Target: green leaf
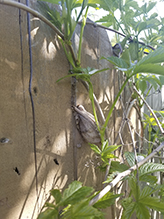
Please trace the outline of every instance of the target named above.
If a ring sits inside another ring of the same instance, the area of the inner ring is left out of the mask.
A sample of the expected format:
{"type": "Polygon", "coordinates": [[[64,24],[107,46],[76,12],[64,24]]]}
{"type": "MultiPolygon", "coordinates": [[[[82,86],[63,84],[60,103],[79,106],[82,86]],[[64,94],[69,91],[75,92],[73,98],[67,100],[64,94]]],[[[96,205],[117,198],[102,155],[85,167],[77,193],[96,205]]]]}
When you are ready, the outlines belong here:
{"type": "Polygon", "coordinates": [[[164,76],[164,67],[162,66],[149,63],[150,64],[146,64],[136,65],[134,68],[134,70],[133,75],[139,73],[151,73],[160,75],[164,76]]]}
{"type": "Polygon", "coordinates": [[[130,204],[133,202],[133,198],[132,197],[128,197],[121,200],[121,205],[122,205],[125,210],[129,205],[130,204]]]}
{"type": "Polygon", "coordinates": [[[152,186],[145,186],[142,190],[140,194],[139,200],[141,203],[142,199],[144,199],[149,196],[157,190],[152,186]]]}
{"type": "Polygon", "coordinates": [[[140,189],[138,185],[135,177],[132,176],[128,178],[128,184],[135,199],[138,201],[138,200],[140,196],[140,189]]]}
{"type": "Polygon", "coordinates": [[[103,141],[102,147],[101,150],[104,151],[107,147],[108,149],[109,144],[108,140],[104,141],[103,141]]]}
{"type": "Polygon", "coordinates": [[[94,144],[90,144],[91,148],[95,153],[100,154],[101,154],[101,151],[98,146],[94,144]]]}
{"type": "Polygon", "coordinates": [[[131,57],[130,50],[129,49],[125,49],[125,50],[122,55],[121,57],[123,61],[124,60],[125,61],[128,67],[128,69],[131,65],[132,60],[131,62],[131,57]]]}
{"type": "Polygon", "coordinates": [[[84,186],[82,188],[82,183],[77,181],[75,181],[71,183],[67,189],[63,192],[63,196],[60,203],[58,204],[66,206],[68,204],[74,204],[81,201],[82,200],[93,192],[93,188],[84,186]]]}
{"type": "Polygon", "coordinates": [[[112,152],[116,150],[117,148],[121,146],[122,145],[111,145],[109,146],[108,144],[108,146],[104,148],[101,152],[101,159],[106,163],[108,163],[108,159],[113,158],[117,158],[112,152]]]}
{"type": "Polygon", "coordinates": [[[149,75],[144,79],[146,80],[147,78],[147,81],[151,84],[152,84],[155,89],[156,90],[159,84],[160,88],[162,85],[160,79],[159,81],[159,76],[157,75],[149,75]]]}
{"type": "Polygon", "coordinates": [[[58,217],[58,213],[56,209],[48,209],[44,211],[45,212],[40,213],[37,219],[57,219],[58,217]]]}
{"type": "Polygon", "coordinates": [[[134,165],[135,165],[135,157],[133,152],[125,152],[124,155],[130,167],[134,165]]]}
{"type": "Polygon", "coordinates": [[[89,206],[89,202],[88,200],[84,200],[76,204],[71,206],[67,209],[66,210],[63,215],[63,218],[68,219],[68,218],[73,219],[85,219],[83,218],[90,219],[94,219],[95,215],[96,216],[100,218],[103,218],[103,213],[102,213],[95,208],[91,206],[89,206]]]}
{"type": "Polygon", "coordinates": [[[147,9],[147,13],[148,12],[154,8],[157,2],[149,2],[147,9]]]}
{"type": "Polygon", "coordinates": [[[158,17],[158,13],[154,12],[150,17],[150,19],[158,17]]]}
{"type": "Polygon", "coordinates": [[[111,165],[110,171],[111,173],[115,171],[120,172],[122,172],[130,168],[126,165],[117,161],[113,161],[112,160],[111,165]]]}
{"type": "Polygon", "coordinates": [[[141,22],[138,26],[137,31],[138,29],[138,35],[139,35],[141,31],[147,29],[147,23],[145,22],[141,22]]]}
{"type": "Polygon", "coordinates": [[[164,48],[162,47],[159,48],[154,51],[153,51],[139,61],[136,65],[136,67],[140,66],[141,64],[145,65],[146,64],[152,64],[164,62],[164,48]]]}
{"type": "Polygon", "coordinates": [[[110,56],[112,57],[107,57],[109,58],[102,57],[102,59],[106,59],[108,61],[112,64],[120,68],[127,69],[128,67],[127,63],[122,59],[114,56],[110,56]]]}
{"type": "Polygon", "coordinates": [[[56,202],[57,205],[60,201],[61,199],[61,193],[58,189],[54,189],[50,191],[51,194],[54,198],[56,202]]]}
{"type": "Polygon", "coordinates": [[[139,81],[138,85],[140,90],[141,90],[142,93],[144,93],[147,88],[147,84],[145,80],[139,80],[139,81]]]}
{"type": "Polygon", "coordinates": [[[144,199],[142,199],[141,204],[144,205],[148,206],[148,207],[157,211],[159,211],[163,213],[164,213],[164,202],[162,202],[159,198],[153,197],[147,197],[144,199]]]}
{"type": "Polygon", "coordinates": [[[157,183],[157,177],[152,175],[150,175],[144,174],[146,175],[139,176],[139,180],[147,183],[153,184],[157,183]]]}
{"type": "Polygon", "coordinates": [[[99,200],[99,201],[94,204],[93,207],[100,209],[103,209],[110,206],[115,203],[115,199],[123,195],[121,194],[119,194],[115,195],[109,192],[100,199],[99,200]]]}
{"type": "Polygon", "coordinates": [[[139,169],[139,175],[140,177],[146,174],[150,174],[151,173],[160,171],[164,171],[164,165],[163,164],[153,163],[146,163],[142,165],[139,169]]]}
{"type": "Polygon", "coordinates": [[[88,73],[90,74],[88,75],[92,75],[91,76],[104,71],[109,70],[109,68],[105,68],[103,69],[99,69],[101,70],[95,69],[94,69],[88,73]]]}
{"type": "Polygon", "coordinates": [[[102,154],[107,154],[112,152],[118,149],[121,145],[110,145],[102,150],[102,154]]]}
{"type": "Polygon", "coordinates": [[[138,219],[149,219],[150,217],[149,211],[146,207],[146,206],[141,203],[136,203],[135,209],[136,213],[138,219]]]}
{"type": "Polygon", "coordinates": [[[129,50],[132,62],[133,61],[138,60],[138,49],[139,51],[138,46],[138,40],[134,40],[130,43],[129,50]]]}
{"type": "Polygon", "coordinates": [[[123,212],[122,219],[130,219],[132,215],[134,212],[136,203],[134,202],[132,202],[132,199],[130,203],[129,201],[127,206],[126,204],[126,208],[124,208],[123,212]]]}
{"type": "Polygon", "coordinates": [[[164,76],[159,76],[159,79],[162,85],[164,85],[164,76]]]}

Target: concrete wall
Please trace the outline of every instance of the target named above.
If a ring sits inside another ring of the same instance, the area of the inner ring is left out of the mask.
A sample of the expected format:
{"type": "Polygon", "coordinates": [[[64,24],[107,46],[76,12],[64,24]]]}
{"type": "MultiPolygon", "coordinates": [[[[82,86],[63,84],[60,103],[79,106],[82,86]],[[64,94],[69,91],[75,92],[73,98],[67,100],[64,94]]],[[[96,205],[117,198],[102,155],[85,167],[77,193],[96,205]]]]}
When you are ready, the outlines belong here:
{"type": "MultiPolygon", "coordinates": [[[[49,27],[39,20],[31,16],[32,64],[33,73],[32,88],[31,87],[34,104],[35,121],[33,117],[32,108],[29,92],[30,67],[29,62],[29,52],[26,13],[21,10],[21,15],[19,15],[19,10],[13,7],[0,5],[0,116],[0,219],[8,219],[19,218],[24,219],[36,217],[42,206],[49,197],[49,190],[53,188],[58,188],[63,189],[76,178],[86,185],[92,186],[96,189],[101,189],[104,175],[98,168],[99,160],[91,150],[88,144],[84,142],[80,135],[76,129],[74,120],[71,109],[72,88],[70,78],[57,83],[56,80],[68,74],[70,67],[63,50],[54,32],[49,27]],[[35,157],[34,140],[36,143],[37,177],[35,171],[35,157]],[[34,139],[34,132],[35,132],[36,139],[34,139]],[[53,161],[58,160],[58,164],[53,161]],[[21,22],[19,25],[19,17],[21,22]]],[[[112,51],[111,44],[105,31],[97,27],[88,25],[85,29],[83,44],[82,63],[82,67],[91,66],[89,67],[100,68],[111,67],[107,61],[100,60],[101,56],[112,56],[112,51]]],[[[114,71],[110,70],[95,76],[92,79],[95,93],[105,115],[106,115],[118,90],[118,77],[114,71]]],[[[76,82],[76,103],[84,105],[87,110],[91,112],[91,104],[86,90],[80,82],[76,82]]],[[[111,139],[113,140],[119,127],[118,125],[121,118],[121,105],[117,105],[115,114],[110,121],[109,132],[111,139]]],[[[79,25],[73,38],[75,50],[78,39],[79,25]]],[[[31,4],[35,9],[35,1],[31,4]]]]}

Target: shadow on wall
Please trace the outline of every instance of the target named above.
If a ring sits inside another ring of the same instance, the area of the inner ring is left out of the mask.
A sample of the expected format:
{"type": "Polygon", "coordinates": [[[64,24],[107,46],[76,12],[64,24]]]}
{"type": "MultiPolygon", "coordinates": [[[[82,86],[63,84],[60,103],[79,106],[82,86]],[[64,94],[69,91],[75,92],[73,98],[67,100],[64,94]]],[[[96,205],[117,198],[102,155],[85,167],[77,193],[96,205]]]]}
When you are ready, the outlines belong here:
{"type": "MultiPolygon", "coordinates": [[[[34,105],[34,115],[32,112],[32,107],[30,99],[29,90],[30,67],[29,60],[29,51],[27,27],[26,12],[7,6],[1,6],[0,11],[0,29],[3,30],[0,34],[0,42],[1,54],[0,59],[1,75],[0,86],[1,90],[0,95],[0,113],[1,117],[0,130],[0,137],[1,141],[0,146],[0,172],[1,176],[0,181],[0,210],[2,219],[25,218],[35,218],[45,202],[49,197],[49,189],[56,188],[62,189],[75,179],[82,181],[86,185],[93,186],[97,189],[101,189],[104,174],[99,172],[98,166],[99,161],[88,145],[83,140],[75,128],[75,123],[72,117],[71,106],[71,80],[67,79],[63,80],[57,84],[56,80],[68,74],[69,66],[68,62],[54,32],[48,27],[36,18],[31,17],[32,66],[33,74],[32,85],[31,89],[34,105]],[[5,143],[1,140],[5,138],[10,140],[5,143]],[[36,142],[36,152],[34,146],[34,142],[36,142]],[[35,156],[36,155],[37,163],[35,163],[35,156]]],[[[82,61],[82,67],[104,68],[111,67],[106,61],[100,60],[101,56],[112,56],[112,48],[107,35],[105,31],[93,26],[86,26],[84,34],[82,61]]],[[[95,93],[104,111],[108,109],[113,100],[114,94],[113,74],[110,70],[93,77],[92,79],[95,93]]],[[[88,111],[92,112],[88,94],[81,84],[77,82],[77,104],[83,104],[88,111]]],[[[74,40],[75,46],[78,39],[79,27],[78,25],[74,40]]]]}
{"type": "Polygon", "coordinates": [[[0,206],[1,218],[5,219],[16,218],[35,218],[42,206],[49,196],[49,190],[55,187],[60,189],[73,180],[73,170],[72,159],[72,150],[70,144],[71,114],[70,99],[71,93],[70,84],[70,80],[64,81],[60,84],[56,84],[56,80],[68,73],[69,66],[64,53],[59,44],[53,31],[37,19],[31,18],[32,60],[33,68],[32,93],[34,104],[35,120],[33,120],[30,97],[28,92],[30,75],[29,54],[26,13],[22,11],[20,17],[18,9],[7,6],[1,6],[0,11],[0,17],[1,39],[0,43],[1,51],[0,61],[1,69],[1,76],[0,85],[1,89],[0,96],[0,113],[1,117],[0,130],[0,137],[1,141],[0,146],[0,172],[1,176],[0,183],[0,206]],[[35,126],[37,169],[37,182],[36,177],[34,155],[34,133],[33,126],[35,122],[35,126]],[[37,192],[39,196],[38,204],[36,204],[37,198],[37,192]],[[5,138],[10,140],[5,143],[5,138]]]}

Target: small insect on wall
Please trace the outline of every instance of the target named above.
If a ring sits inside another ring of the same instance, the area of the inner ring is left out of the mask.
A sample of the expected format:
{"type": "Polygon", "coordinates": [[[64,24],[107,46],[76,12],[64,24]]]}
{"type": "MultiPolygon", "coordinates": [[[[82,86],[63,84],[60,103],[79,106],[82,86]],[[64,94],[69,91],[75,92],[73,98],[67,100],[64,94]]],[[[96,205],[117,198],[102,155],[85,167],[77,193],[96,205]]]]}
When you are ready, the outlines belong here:
{"type": "MultiPolygon", "coordinates": [[[[74,180],[79,180],[85,185],[92,186],[96,189],[102,188],[102,183],[104,179],[104,173],[99,171],[100,160],[91,150],[89,145],[82,137],[77,130],[72,110],[72,102],[76,105],[83,105],[88,112],[92,113],[92,108],[88,93],[81,82],[68,78],[57,83],[55,82],[69,73],[70,67],[62,47],[55,32],[46,24],[38,18],[29,14],[24,10],[6,5],[0,5],[0,45],[1,50],[0,59],[0,122],[0,195],[0,210],[2,219],[25,218],[36,218],[43,205],[49,198],[49,191],[53,188],[65,188],[68,184],[74,180]]],[[[106,31],[93,25],[88,24],[85,28],[82,47],[82,58],[81,56],[82,67],[105,68],[110,68],[103,73],[95,75],[92,79],[95,94],[104,114],[108,112],[116,94],[119,89],[119,74],[115,74],[108,62],[100,59],[103,56],[109,56],[113,55],[112,47],[106,31]]],[[[113,143],[117,135],[122,110],[120,104],[118,104],[110,122],[108,133],[113,143]]],[[[74,48],[76,51],[79,39],[80,23],[77,27],[72,40],[74,48]]],[[[30,7],[34,9],[38,7],[37,2],[30,1],[30,7]]],[[[127,88],[124,102],[128,99],[129,90],[127,88]]],[[[79,107],[73,106],[75,111],[80,110],[79,107]]],[[[98,134],[96,142],[100,140],[98,134]]],[[[22,4],[27,4],[23,0],[22,4]]]]}

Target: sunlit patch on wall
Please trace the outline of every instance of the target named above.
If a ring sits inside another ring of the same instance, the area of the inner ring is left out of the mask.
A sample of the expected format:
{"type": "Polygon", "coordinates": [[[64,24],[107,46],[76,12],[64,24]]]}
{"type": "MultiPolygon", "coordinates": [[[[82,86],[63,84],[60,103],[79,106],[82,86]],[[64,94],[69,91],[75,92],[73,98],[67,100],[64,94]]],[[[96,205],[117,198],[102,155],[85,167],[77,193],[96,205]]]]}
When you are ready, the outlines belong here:
{"type": "Polygon", "coordinates": [[[45,58],[49,60],[53,60],[54,56],[55,58],[56,49],[53,43],[51,41],[48,45],[47,40],[45,37],[44,40],[41,50],[41,53],[44,57],[45,58]]]}
{"type": "Polygon", "coordinates": [[[15,70],[17,68],[17,64],[14,62],[10,61],[6,58],[5,57],[4,62],[13,70],[15,70]]]}
{"type": "Polygon", "coordinates": [[[36,34],[37,34],[39,27],[34,28],[31,32],[31,40],[33,41],[36,34]]]}

